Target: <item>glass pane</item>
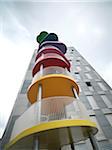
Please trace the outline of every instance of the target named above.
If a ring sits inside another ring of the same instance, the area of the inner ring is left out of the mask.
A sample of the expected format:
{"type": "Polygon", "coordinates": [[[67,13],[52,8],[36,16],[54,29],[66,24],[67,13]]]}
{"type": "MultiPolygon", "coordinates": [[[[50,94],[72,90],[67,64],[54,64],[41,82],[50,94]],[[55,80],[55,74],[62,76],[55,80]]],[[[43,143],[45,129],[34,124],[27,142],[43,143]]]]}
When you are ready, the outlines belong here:
{"type": "Polygon", "coordinates": [[[107,105],[108,108],[112,108],[112,104],[111,103],[109,100],[106,95],[101,95],[101,97],[106,105],[107,105]]]}
{"type": "Polygon", "coordinates": [[[94,90],[92,86],[87,87],[89,88],[89,90],[93,92],[94,90]]]}
{"type": "Polygon", "coordinates": [[[91,82],[85,82],[88,87],[90,91],[94,91],[94,89],[91,84],[91,82]]]}
{"type": "Polygon", "coordinates": [[[91,118],[97,125],[98,129],[98,133],[96,135],[97,140],[101,140],[106,138],[105,137],[103,132],[95,116],[92,116],[91,118]]]}
{"type": "Polygon", "coordinates": [[[87,66],[85,66],[86,71],[91,71],[91,69],[87,66]]]}
{"type": "Polygon", "coordinates": [[[109,114],[105,115],[107,119],[111,125],[112,127],[112,114],[109,114]]]}
{"type": "Polygon", "coordinates": [[[75,76],[77,80],[78,78],[80,81],[81,78],[78,72],[75,72],[75,76]]]}
{"type": "Polygon", "coordinates": [[[92,79],[91,75],[88,73],[85,74],[88,79],[92,79]]]}
{"type": "Polygon", "coordinates": [[[103,82],[98,82],[98,84],[102,90],[106,91],[107,90],[105,86],[101,83],[103,82]]]}
{"type": "Polygon", "coordinates": [[[36,73],[34,77],[33,76],[33,81],[32,82],[43,76],[51,74],[62,74],[71,76],[67,69],[65,68],[54,66],[50,67],[47,67],[36,73]]]}
{"type": "Polygon", "coordinates": [[[87,98],[90,104],[93,109],[99,109],[99,108],[96,102],[93,97],[94,96],[87,96],[87,98]]]}
{"type": "Polygon", "coordinates": [[[76,66],[76,68],[78,72],[82,70],[81,69],[80,66],[76,66]]]}

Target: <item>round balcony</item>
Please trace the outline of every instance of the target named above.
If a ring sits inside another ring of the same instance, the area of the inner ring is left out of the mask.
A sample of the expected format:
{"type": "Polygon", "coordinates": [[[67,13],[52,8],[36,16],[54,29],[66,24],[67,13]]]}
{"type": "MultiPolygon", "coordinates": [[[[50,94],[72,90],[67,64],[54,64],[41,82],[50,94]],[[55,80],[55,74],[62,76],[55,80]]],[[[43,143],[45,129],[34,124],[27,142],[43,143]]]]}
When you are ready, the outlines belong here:
{"type": "Polygon", "coordinates": [[[53,46],[57,48],[64,54],[66,53],[67,49],[66,45],[65,44],[58,41],[46,41],[48,42],[43,42],[39,47],[38,51],[41,51],[39,50],[46,46],[53,46]]]}
{"type": "Polygon", "coordinates": [[[27,111],[23,113],[23,115],[18,118],[15,123],[10,140],[9,144],[7,145],[7,149],[11,150],[14,148],[18,148],[23,149],[27,147],[29,148],[33,147],[35,134],[38,138],[39,146],[40,149],[50,149],[50,150],[54,149],[58,149],[64,145],[66,145],[70,143],[76,143],[80,141],[85,140],[88,138],[90,133],[95,134],[96,134],[98,130],[95,123],[91,121],[84,106],[80,101],[80,100],[75,99],[72,97],[63,97],[59,96],[61,97],[52,97],[44,99],[43,99],[39,102],[37,102],[30,106],[30,107],[27,111]]]}
{"type": "Polygon", "coordinates": [[[61,56],[68,62],[68,63],[70,67],[70,63],[64,55],[60,50],[54,47],[50,46],[45,46],[47,47],[43,47],[39,52],[36,57],[35,61],[37,61],[38,58],[42,55],[48,53],[55,53],[60,55],[61,56]]]}
{"type": "Polygon", "coordinates": [[[56,66],[52,66],[50,67],[42,68],[42,70],[41,70],[34,75],[32,82],[34,82],[38,79],[44,76],[52,74],[60,74],[64,75],[71,76],[70,72],[66,69],[61,67],[56,66]]]}
{"type": "Polygon", "coordinates": [[[34,78],[31,84],[28,89],[27,94],[28,100],[29,98],[30,103],[33,103],[37,101],[38,89],[40,84],[42,87],[42,98],[45,98],[55,96],[69,96],[74,97],[74,95],[72,91],[72,88],[73,86],[79,95],[79,88],[77,84],[74,80],[74,79],[68,76],[69,75],[57,74],[50,74],[43,76],[39,78],[38,77],[38,76],[34,78]]]}
{"type": "Polygon", "coordinates": [[[42,64],[44,69],[45,68],[51,66],[57,66],[61,67],[66,68],[70,71],[70,63],[67,62],[69,61],[66,61],[63,57],[58,54],[54,53],[47,53],[43,55],[42,55],[38,58],[32,71],[32,75],[34,76],[40,69],[40,67],[42,64]]]}

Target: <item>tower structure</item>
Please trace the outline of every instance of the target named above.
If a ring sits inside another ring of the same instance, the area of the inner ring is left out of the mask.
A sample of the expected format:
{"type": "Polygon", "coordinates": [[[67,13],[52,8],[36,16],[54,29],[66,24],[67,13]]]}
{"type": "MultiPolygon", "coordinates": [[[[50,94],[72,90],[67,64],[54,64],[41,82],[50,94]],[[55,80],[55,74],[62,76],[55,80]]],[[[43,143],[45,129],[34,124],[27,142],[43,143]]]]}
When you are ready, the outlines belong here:
{"type": "MultiPolygon", "coordinates": [[[[73,69],[69,69],[74,66],[80,62],[79,56],[77,56],[77,52],[72,47],[68,56],[69,60],[67,58],[65,55],[67,49],[66,45],[58,41],[58,36],[53,33],[42,32],[37,38],[37,40],[39,43],[39,48],[35,52],[33,59],[35,58],[32,69],[32,81],[28,82],[28,85],[24,83],[22,88],[20,92],[26,93],[27,88],[27,98],[22,100],[26,103],[27,101],[27,106],[23,113],[18,115],[15,120],[11,118],[13,115],[14,109],[8,123],[7,128],[2,140],[2,145],[8,144],[4,148],[14,150],[25,149],[45,150],[71,149],[73,150],[79,148],[85,143],[82,142],[90,140],[89,145],[88,143],[89,148],[88,150],[96,149],[100,149],[96,141],[94,136],[98,130],[94,121],[91,121],[87,109],[90,105],[83,100],[84,103],[86,103],[86,108],[83,104],[81,99],[82,91],[80,96],[79,87],[77,83],[76,84],[77,79],[80,79],[79,73],[81,69],[78,64],[75,69],[75,81],[73,77],[73,69]],[[71,60],[69,56],[75,51],[76,53],[74,54],[77,61],[74,64],[75,58],[72,61],[72,67],[70,63],[71,60]],[[12,119],[14,123],[11,127],[12,119]],[[6,138],[7,134],[9,137],[6,138]]],[[[86,84],[89,88],[86,93],[90,91],[94,91],[91,85],[91,82],[87,80],[86,84]]],[[[93,99],[89,97],[90,104],[94,103],[93,104],[98,107],[95,110],[99,108],[93,99]]],[[[23,101],[19,102],[19,99],[17,101],[22,106],[23,101]]],[[[91,116],[94,114],[91,110],[91,116]]],[[[15,107],[17,110],[17,103],[15,107]]]]}

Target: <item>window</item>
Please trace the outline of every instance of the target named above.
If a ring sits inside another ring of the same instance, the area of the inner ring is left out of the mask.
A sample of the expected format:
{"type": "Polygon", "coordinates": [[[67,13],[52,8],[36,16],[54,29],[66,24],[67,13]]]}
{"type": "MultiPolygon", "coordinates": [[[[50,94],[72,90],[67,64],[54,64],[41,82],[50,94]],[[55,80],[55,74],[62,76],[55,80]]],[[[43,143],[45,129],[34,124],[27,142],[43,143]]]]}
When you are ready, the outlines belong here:
{"type": "Polygon", "coordinates": [[[78,58],[77,56],[77,61],[80,61],[81,59],[80,55],[78,58]]]}
{"type": "Polygon", "coordinates": [[[79,72],[75,72],[75,74],[79,74],[79,72]]]}
{"type": "Polygon", "coordinates": [[[101,95],[101,97],[106,105],[107,105],[108,108],[112,108],[112,104],[111,103],[109,100],[106,95],[101,95]]]}
{"type": "Polygon", "coordinates": [[[110,90],[111,95],[112,94],[112,90],[110,90]]]}
{"type": "Polygon", "coordinates": [[[25,80],[21,89],[21,94],[26,94],[26,92],[28,88],[29,84],[30,86],[31,80],[25,80]]]}
{"type": "Polygon", "coordinates": [[[105,86],[101,83],[103,82],[98,82],[98,84],[102,90],[106,91],[107,90],[105,86]]]}
{"type": "Polygon", "coordinates": [[[93,110],[94,109],[99,109],[98,105],[97,104],[92,95],[88,96],[87,97],[87,98],[93,110]]]}
{"type": "Polygon", "coordinates": [[[76,61],[78,66],[79,64],[80,66],[80,60],[78,59],[76,61]]]}
{"type": "Polygon", "coordinates": [[[80,61],[76,61],[78,66],[79,64],[80,66],[80,61]]]}
{"type": "Polygon", "coordinates": [[[98,133],[96,135],[97,140],[100,140],[105,139],[104,133],[103,132],[95,116],[93,116],[91,117],[92,121],[96,123],[98,129],[98,133]]]}
{"type": "Polygon", "coordinates": [[[105,116],[109,122],[112,127],[112,114],[108,114],[106,115],[105,116]]]}
{"type": "Polygon", "coordinates": [[[81,78],[79,74],[79,72],[75,72],[75,77],[80,80],[81,78]]]}
{"type": "Polygon", "coordinates": [[[91,69],[87,66],[85,66],[86,71],[91,71],[91,69]]]}
{"type": "Polygon", "coordinates": [[[88,87],[90,91],[94,91],[93,86],[92,88],[91,82],[85,82],[88,87]]]}
{"type": "Polygon", "coordinates": [[[100,76],[98,75],[99,74],[94,71],[95,76],[96,74],[97,79],[100,79],[100,76]]]}
{"type": "Polygon", "coordinates": [[[86,82],[87,87],[88,86],[92,86],[91,83],[92,82],[86,82]]]}
{"type": "Polygon", "coordinates": [[[80,66],[76,66],[76,68],[78,72],[82,70],[81,69],[80,66]]]}
{"type": "Polygon", "coordinates": [[[71,51],[70,54],[73,54],[73,51],[71,51]]]}
{"type": "Polygon", "coordinates": [[[85,74],[88,79],[92,79],[91,75],[88,73],[85,74]]]}

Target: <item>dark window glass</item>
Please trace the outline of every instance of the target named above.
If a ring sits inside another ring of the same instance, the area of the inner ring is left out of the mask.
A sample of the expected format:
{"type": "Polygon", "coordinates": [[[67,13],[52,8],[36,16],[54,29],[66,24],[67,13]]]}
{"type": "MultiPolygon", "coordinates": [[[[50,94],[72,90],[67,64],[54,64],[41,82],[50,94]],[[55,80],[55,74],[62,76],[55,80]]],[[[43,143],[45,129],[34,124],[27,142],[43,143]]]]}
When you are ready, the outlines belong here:
{"type": "Polygon", "coordinates": [[[79,72],[75,72],[75,74],[79,74],[79,72]]]}
{"type": "Polygon", "coordinates": [[[92,86],[91,83],[92,82],[85,82],[87,86],[92,86]]]}

